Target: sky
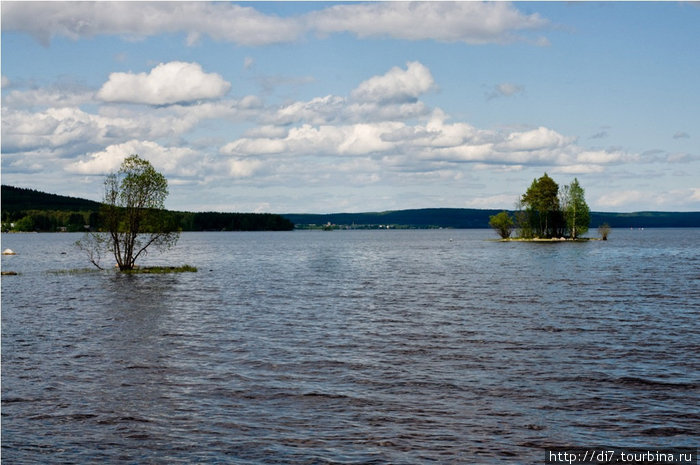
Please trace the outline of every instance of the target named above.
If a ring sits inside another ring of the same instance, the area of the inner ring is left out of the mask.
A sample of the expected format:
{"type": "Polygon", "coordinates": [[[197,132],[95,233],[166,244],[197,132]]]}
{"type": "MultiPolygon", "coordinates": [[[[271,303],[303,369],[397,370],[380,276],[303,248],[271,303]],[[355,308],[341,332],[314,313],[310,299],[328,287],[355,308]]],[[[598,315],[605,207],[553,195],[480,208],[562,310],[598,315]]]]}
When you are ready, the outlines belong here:
{"type": "Polygon", "coordinates": [[[101,201],[105,174],[116,171],[124,158],[135,153],[150,161],[169,181],[168,209],[194,211],[298,213],[360,212],[439,207],[511,209],[535,178],[547,173],[562,186],[577,178],[593,211],[700,211],[700,4],[688,2],[240,2],[2,2],[2,184],[101,201]]]}

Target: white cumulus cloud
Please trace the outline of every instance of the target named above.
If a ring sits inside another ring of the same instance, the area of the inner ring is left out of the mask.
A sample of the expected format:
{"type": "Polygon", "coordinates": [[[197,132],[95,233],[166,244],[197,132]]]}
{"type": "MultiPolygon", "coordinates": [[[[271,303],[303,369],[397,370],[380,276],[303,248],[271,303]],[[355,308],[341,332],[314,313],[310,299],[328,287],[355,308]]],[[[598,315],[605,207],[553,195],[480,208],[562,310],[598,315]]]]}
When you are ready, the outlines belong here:
{"type": "Polygon", "coordinates": [[[409,40],[418,40],[429,39],[447,42],[463,42],[472,44],[503,43],[520,39],[516,31],[539,29],[548,25],[548,21],[536,14],[524,15],[509,2],[373,2],[371,3],[333,6],[318,12],[311,13],[308,18],[312,28],[321,33],[351,32],[362,38],[369,37],[388,37],[409,40]]]}
{"type": "Polygon", "coordinates": [[[351,94],[354,99],[365,102],[408,102],[416,100],[419,96],[427,92],[434,87],[434,80],[429,68],[418,62],[407,62],[405,70],[398,67],[393,68],[383,75],[373,77],[361,83],[351,94]]]}
{"type": "MultiPolygon", "coordinates": [[[[336,5],[303,15],[284,17],[263,13],[252,7],[222,2],[185,1],[181,2],[2,2],[2,30],[7,31],[23,31],[31,34],[46,45],[56,36],[67,37],[74,40],[101,35],[117,35],[132,38],[141,38],[166,33],[185,33],[188,45],[196,44],[204,35],[216,40],[252,46],[296,41],[311,30],[322,35],[349,32],[362,38],[369,37],[391,38],[409,40],[433,40],[474,44],[503,43],[524,40],[521,32],[544,29],[550,23],[538,14],[524,14],[509,2],[373,2],[361,4],[336,5]]],[[[540,37],[529,41],[539,45],[548,44],[546,38],[540,37]]]]}
{"type": "Polygon", "coordinates": [[[157,170],[163,171],[167,174],[188,175],[195,175],[198,155],[196,151],[186,147],[165,147],[153,141],[131,140],[123,143],[111,145],[101,151],[92,153],[68,165],[67,170],[75,173],[91,175],[100,175],[116,171],[124,159],[131,154],[137,154],[152,163],[157,170]]]}
{"type": "Polygon", "coordinates": [[[239,156],[282,154],[295,156],[312,155],[328,156],[339,155],[364,155],[389,151],[395,148],[397,144],[384,138],[384,134],[389,134],[403,126],[402,123],[385,122],[376,124],[326,125],[314,126],[307,124],[290,129],[284,138],[261,137],[257,138],[242,138],[225,145],[219,150],[224,154],[239,156]]]}
{"type": "Polygon", "coordinates": [[[86,103],[91,103],[94,98],[94,91],[80,88],[64,89],[57,87],[23,90],[13,90],[5,95],[3,95],[3,104],[9,107],[64,107],[79,106],[86,103]]]}
{"type": "Polygon", "coordinates": [[[47,45],[54,36],[61,36],[76,40],[80,38],[101,35],[116,35],[138,38],[166,33],[185,32],[189,44],[196,43],[203,34],[217,40],[233,42],[244,45],[260,45],[293,41],[304,31],[298,19],[287,19],[261,13],[252,7],[220,2],[85,2],[2,2],[2,28],[6,31],[26,31],[47,45]]]}
{"type": "Polygon", "coordinates": [[[102,87],[97,94],[98,99],[108,102],[117,102],[140,103],[154,105],[163,105],[209,99],[221,97],[229,91],[231,85],[218,74],[214,73],[205,73],[199,64],[175,61],[160,64],[147,73],[140,73],[136,74],[119,72],[110,74],[109,79],[102,87]]]}
{"type": "Polygon", "coordinates": [[[512,151],[527,151],[556,148],[570,144],[575,139],[570,137],[566,137],[551,129],[543,127],[527,131],[519,132],[515,132],[508,135],[507,140],[500,144],[500,148],[512,151]]]}

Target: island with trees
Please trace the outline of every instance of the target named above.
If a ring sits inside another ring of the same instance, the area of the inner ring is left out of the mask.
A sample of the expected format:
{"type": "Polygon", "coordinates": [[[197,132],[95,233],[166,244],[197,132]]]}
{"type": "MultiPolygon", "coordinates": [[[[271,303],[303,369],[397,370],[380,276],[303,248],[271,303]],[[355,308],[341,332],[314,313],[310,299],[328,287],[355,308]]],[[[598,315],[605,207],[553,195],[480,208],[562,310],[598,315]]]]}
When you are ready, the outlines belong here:
{"type": "MultiPolygon", "coordinates": [[[[585,192],[576,178],[568,185],[561,188],[552,178],[545,173],[541,178],[535,179],[519,200],[513,216],[506,210],[490,217],[489,224],[503,240],[511,240],[512,231],[517,230],[518,235],[516,240],[588,240],[581,237],[588,232],[591,219],[590,210],[585,200],[585,192]]],[[[606,239],[609,232],[608,227],[602,237],[606,239]]]]}

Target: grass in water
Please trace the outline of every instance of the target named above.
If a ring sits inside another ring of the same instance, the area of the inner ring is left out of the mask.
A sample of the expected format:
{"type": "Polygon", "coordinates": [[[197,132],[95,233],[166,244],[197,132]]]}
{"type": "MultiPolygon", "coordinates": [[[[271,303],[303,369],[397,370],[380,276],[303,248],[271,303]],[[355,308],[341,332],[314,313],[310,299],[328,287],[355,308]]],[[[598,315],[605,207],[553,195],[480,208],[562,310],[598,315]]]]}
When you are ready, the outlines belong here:
{"type": "Polygon", "coordinates": [[[196,267],[189,265],[185,265],[176,267],[172,266],[154,266],[150,267],[136,268],[132,270],[126,270],[122,272],[132,274],[160,274],[173,273],[192,272],[196,272],[198,271],[196,267]]]}
{"type": "Polygon", "coordinates": [[[102,271],[95,268],[82,268],[78,269],[54,270],[47,271],[48,274],[63,275],[75,275],[90,274],[99,273],[102,271]]]}

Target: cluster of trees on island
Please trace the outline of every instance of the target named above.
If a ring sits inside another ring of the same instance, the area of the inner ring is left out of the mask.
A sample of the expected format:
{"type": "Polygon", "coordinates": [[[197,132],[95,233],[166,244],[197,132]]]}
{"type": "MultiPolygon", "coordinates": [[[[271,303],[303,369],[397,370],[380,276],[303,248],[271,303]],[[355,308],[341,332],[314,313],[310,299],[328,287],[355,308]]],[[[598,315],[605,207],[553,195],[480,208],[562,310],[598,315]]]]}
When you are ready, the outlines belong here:
{"type": "MultiPolygon", "coordinates": [[[[568,185],[564,186],[560,189],[558,184],[545,173],[541,178],[535,179],[527,190],[518,201],[514,215],[504,211],[490,217],[489,225],[496,231],[501,238],[506,239],[510,237],[513,231],[517,229],[519,237],[525,239],[544,238],[548,239],[566,237],[573,239],[578,239],[588,231],[590,222],[590,210],[585,200],[585,192],[576,178],[568,185]]],[[[602,225],[601,233],[605,239],[609,230],[602,225]]]]}

